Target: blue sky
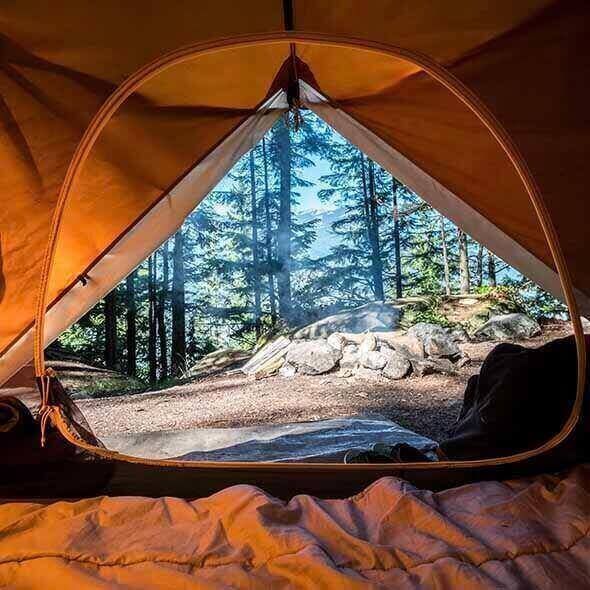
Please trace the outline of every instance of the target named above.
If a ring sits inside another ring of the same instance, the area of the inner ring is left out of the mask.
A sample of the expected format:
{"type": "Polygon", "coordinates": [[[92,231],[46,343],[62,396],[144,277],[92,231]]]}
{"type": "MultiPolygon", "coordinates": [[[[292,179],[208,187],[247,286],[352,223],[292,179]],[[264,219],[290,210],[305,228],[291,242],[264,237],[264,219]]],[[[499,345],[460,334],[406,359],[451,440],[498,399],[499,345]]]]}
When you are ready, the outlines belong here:
{"type": "Polygon", "coordinates": [[[323,209],[327,208],[327,204],[322,202],[318,199],[317,194],[322,188],[327,188],[328,185],[320,181],[320,177],[330,173],[329,163],[322,159],[314,159],[314,166],[304,170],[302,174],[305,180],[313,183],[313,186],[298,188],[300,195],[300,202],[299,207],[304,210],[311,209],[323,209]]]}
{"type": "MultiPolygon", "coordinates": [[[[311,186],[298,188],[300,195],[298,210],[321,209],[332,209],[336,206],[331,206],[327,203],[323,203],[318,199],[317,195],[320,190],[329,186],[320,181],[320,177],[330,173],[329,163],[325,160],[320,158],[309,158],[314,161],[314,165],[304,170],[300,173],[303,178],[309,182],[313,183],[311,186]]],[[[229,187],[229,172],[213,190],[227,190],[229,187]]]]}

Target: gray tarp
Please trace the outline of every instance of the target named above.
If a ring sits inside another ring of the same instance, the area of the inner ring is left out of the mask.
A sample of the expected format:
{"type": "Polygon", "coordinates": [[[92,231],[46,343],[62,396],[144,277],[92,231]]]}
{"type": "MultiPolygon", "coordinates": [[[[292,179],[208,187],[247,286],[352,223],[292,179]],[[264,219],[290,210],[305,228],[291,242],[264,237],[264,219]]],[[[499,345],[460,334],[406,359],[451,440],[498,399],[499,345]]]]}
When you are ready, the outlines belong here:
{"type": "Polygon", "coordinates": [[[293,461],[340,462],[346,451],[353,448],[368,448],[376,442],[391,444],[405,442],[421,450],[427,450],[436,445],[433,441],[404,428],[394,422],[378,417],[357,417],[310,422],[236,428],[201,428],[182,431],[172,431],[114,435],[100,437],[108,448],[129,455],[154,459],[175,458],[198,461],[293,461]]]}

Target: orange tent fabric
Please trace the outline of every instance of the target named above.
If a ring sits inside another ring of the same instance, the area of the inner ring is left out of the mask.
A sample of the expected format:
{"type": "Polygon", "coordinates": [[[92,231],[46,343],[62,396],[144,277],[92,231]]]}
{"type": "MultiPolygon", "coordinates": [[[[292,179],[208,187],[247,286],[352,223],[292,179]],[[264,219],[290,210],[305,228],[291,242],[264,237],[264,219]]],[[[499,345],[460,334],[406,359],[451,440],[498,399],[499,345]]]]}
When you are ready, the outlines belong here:
{"type": "MultiPolygon", "coordinates": [[[[0,224],[0,383],[8,379],[32,354],[30,338],[39,274],[57,194],[73,152],[93,114],[118,84],[146,63],[171,50],[200,41],[291,30],[388,43],[424,54],[447,68],[480,97],[512,135],[536,177],[554,223],[581,303],[590,292],[590,269],[586,261],[585,161],[590,147],[589,86],[585,82],[590,74],[590,4],[582,0],[463,1],[451,4],[442,0],[423,2],[383,0],[330,2],[326,0],[257,0],[246,5],[229,0],[153,2],[107,0],[92,6],[74,1],[13,0],[0,6],[2,57],[0,76],[0,158],[2,162],[0,224]]],[[[82,272],[92,279],[93,267],[108,256],[114,244],[193,168],[244,124],[273,93],[288,86],[284,73],[292,52],[297,56],[300,78],[458,198],[552,272],[553,261],[531,203],[506,158],[480,122],[442,86],[407,61],[363,50],[312,43],[268,42],[248,47],[225,49],[175,66],[139,88],[104,130],[67,205],[49,288],[49,304],[54,305],[72,290],[82,272]]],[[[70,309],[59,329],[87,309],[70,297],[70,309]]]]}

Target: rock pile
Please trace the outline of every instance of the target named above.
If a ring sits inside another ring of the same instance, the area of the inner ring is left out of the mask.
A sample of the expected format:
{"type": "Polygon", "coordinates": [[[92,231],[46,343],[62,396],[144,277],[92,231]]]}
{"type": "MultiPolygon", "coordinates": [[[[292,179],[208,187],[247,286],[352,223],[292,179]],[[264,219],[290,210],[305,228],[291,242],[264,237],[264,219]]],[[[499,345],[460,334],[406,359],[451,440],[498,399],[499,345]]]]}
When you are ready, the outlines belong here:
{"type": "Polygon", "coordinates": [[[270,359],[261,365],[247,366],[245,371],[258,378],[277,373],[284,377],[292,377],[298,374],[309,375],[318,375],[338,370],[337,375],[343,377],[357,376],[369,378],[382,376],[389,379],[401,379],[413,373],[420,376],[432,373],[453,374],[470,359],[457,346],[457,335],[433,324],[420,323],[412,327],[405,334],[400,331],[359,334],[343,333],[333,333],[327,338],[318,338],[311,340],[295,340],[287,344],[284,339],[278,348],[276,344],[271,347],[279,352],[273,355],[257,354],[270,359]]]}
{"type": "Polygon", "coordinates": [[[436,324],[423,322],[415,323],[404,332],[400,327],[402,307],[388,302],[374,302],[358,308],[330,316],[297,331],[291,337],[281,336],[260,349],[242,368],[243,372],[256,378],[261,378],[276,374],[286,377],[298,375],[318,375],[333,372],[342,377],[357,376],[365,378],[380,377],[391,379],[401,379],[412,374],[420,377],[431,373],[454,374],[470,360],[458,344],[469,341],[526,339],[538,334],[542,330],[536,321],[521,313],[488,316],[475,330],[469,322],[455,322],[455,328],[448,329],[436,324]]]}
{"type": "Polygon", "coordinates": [[[469,360],[459,348],[453,335],[443,328],[433,324],[420,323],[410,328],[406,334],[396,333],[385,333],[365,334],[360,342],[350,342],[345,334],[339,334],[338,342],[333,338],[332,343],[342,355],[339,364],[341,376],[359,375],[367,377],[378,374],[389,379],[401,379],[413,373],[420,376],[430,373],[455,374],[458,366],[462,366],[469,360]]]}

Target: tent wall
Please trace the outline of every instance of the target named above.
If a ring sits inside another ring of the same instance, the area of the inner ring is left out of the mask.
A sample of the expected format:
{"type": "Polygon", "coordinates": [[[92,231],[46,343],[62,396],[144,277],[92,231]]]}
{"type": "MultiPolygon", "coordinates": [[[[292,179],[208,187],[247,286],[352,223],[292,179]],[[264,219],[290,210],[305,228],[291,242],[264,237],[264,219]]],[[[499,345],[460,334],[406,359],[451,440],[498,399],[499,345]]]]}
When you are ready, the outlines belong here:
{"type": "Polygon", "coordinates": [[[588,197],[587,164],[590,151],[590,47],[590,3],[585,0],[567,0],[556,3],[532,21],[482,47],[476,52],[458,61],[450,70],[478,94],[503,124],[521,150],[539,186],[556,230],[575,285],[581,292],[590,293],[590,268],[587,254],[590,248],[590,232],[586,229],[590,214],[590,201],[588,197]]]}
{"type": "MultiPolygon", "coordinates": [[[[5,376],[18,367],[8,359],[32,325],[40,269],[58,191],[77,143],[100,104],[129,74],[166,52],[199,41],[285,31],[285,7],[291,5],[293,31],[352,37],[395,45],[424,54],[449,69],[482,99],[517,142],[539,183],[560,238],[576,288],[590,294],[585,166],[590,146],[590,88],[586,81],[590,76],[590,3],[584,0],[461,1],[361,0],[254,0],[245,11],[234,0],[154,2],[109,0],[91,5],[73,0],[13,0],[0,5],[2,60],[0,64],[0,158],[2,162],[0,222],[0,359],[5,376]]],[[[182,175],[238,128],[283,81],[276,79],[291,50],[287,39],[249,47],[226,49],[165,72],[131,97],[102,135],[68,203],[49,291],[49,302],[53,307],[86,269],[96,264],[182,175]]],[[[539,222],[527,196],[500,149],[464,106],[410,63],[370,51],[300,42],[294,48],[307,69],[301,76],[347,114],[487,220],[547,268],[554,268],[539,222]]]]}
{"type": "MultiPolygon", "coordinates": [[[[243,123],[215,149],[187,174],[182,180],[160,199],[106,252],[85,272],[86,284],[78,281],[58,299],[48,312],[44,344],[49,344],[90,309],[182,225],[185,218],[216,185],[243,154],[256,145],[286,108],[286,101],[283,93],[279,92],[243,123]]],[[[0,360],[0,383],[9,379],[13,373],[29,361],[32,353],[33,330],[29,329],[19,340],[0,360]]],[[[20,384],[27,384],[30,375],[21,375],[20,384]]]]}
{"type": "MultiPolygon", "coordinates": [[[[381,139],[345,112],[333,105],[317,91],[302,80],[301,93],[305,104],[339,133],[421,197],[472,237],[520,272],[557,298],[564,301],[563,293],[558,275],[551,266],[536,257],[480,213],[390,145],[381,139]]],[[[577,289],[576,294],[582,315],[590,315],[590,298],[577,289]]]]}

